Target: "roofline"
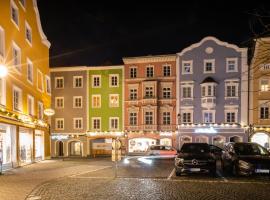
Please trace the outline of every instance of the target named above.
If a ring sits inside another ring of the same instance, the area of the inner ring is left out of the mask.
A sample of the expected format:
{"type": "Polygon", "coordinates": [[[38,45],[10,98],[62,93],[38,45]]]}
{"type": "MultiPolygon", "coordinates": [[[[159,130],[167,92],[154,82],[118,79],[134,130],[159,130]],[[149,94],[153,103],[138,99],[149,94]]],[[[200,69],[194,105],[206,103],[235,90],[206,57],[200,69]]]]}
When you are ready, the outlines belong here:
{"type": "Polygon", "coordinates": [[[50,72],[56,72],[73,71],[82,71],[99,70],[116,69],[123,69],[124,66],[122,65],[114,65],[110,66],[81,66],[65,67],[58,67],[50,68],[50,72]]]}
{"type": "Polygon", "coordinates": [[[125,64],[142,63],[150,62],[154,62],[171,61],[176,61],[176,54],[167,54],[163,55],[150,55],[146,56],[130,57],[123,57],[122,59],[124,63],[125,64]]]}

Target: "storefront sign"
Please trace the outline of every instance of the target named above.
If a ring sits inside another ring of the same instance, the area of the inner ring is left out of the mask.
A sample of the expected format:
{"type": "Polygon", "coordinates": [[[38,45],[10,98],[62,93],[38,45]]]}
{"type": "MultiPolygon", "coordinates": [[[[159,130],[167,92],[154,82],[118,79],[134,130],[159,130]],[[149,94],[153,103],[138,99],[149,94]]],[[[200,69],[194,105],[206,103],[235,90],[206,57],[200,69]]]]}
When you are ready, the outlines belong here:
{"type": "Polygon", "coordinates": [[[54,140],[64,140],[69,138],[69,135],[54,135],[50,137],[54,140]]]}
{"type": "Polygon", "coordinates": [[[44,114],[47,116],[52,116],[56,113],[55,112],[53,109],[49,108],[44,110],[44,114]]]}
{"type": "Polygon", "coordinates": [[[207,133],[212,134],[217,133],[217,130],[216,130],[212,127],[208,128],[201,128],[195,129],[195,133],[207,133]]]}
{"type": "Polygon", "coordinates": [[[164,136],[169,137],[167,136],[171,137],[172,136],[172,132],[162,132],[161,131],[160,136],[164,136]]]}
{"type": "Polygon", "coordinates": [[[116,137],[123,136],[123,132],[88,132],[88,135],[92,137],[100,136],[104,137],[108,136],[112,137],[116,137]]]}

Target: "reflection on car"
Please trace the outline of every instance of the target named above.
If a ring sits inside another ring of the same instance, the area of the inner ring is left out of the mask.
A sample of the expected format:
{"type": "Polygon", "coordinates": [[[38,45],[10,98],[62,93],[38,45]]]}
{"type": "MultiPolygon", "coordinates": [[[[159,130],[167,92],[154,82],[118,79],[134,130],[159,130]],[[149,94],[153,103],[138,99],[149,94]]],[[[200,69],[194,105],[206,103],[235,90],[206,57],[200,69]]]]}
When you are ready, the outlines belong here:
{"type": "Polygon", "coordinates": [[[176,175],[179,176],[183,173],[205,172],[209,173],[214,176],[216,175],[216,162],[215,155],[211,152],[210,147],[207,143],[187,143],[183,144],[181,149],[177,155],[175,159],[175,167],[176,175]]]}
{"type": "Polygon", "coordinates": [[[222,155],[222,165],[223,169],[225,172],[229,172],[236,176],[241,175],[264,174],[270,174],[270,154],[267,150],[267,149],[256,143],[242,143],[238,142],[240,143],[230,143],[226,144],[222,155]]]}
{"type": "Polygon", "coordinates": [[[222,155],[223,149],[217,146],[210,144],[209,145],[211,153],[213,153],[215,155],[215,159],[218,160],[220,160],[222,155]]]}
{"type": "Polygon", "coordinates": [[[151,145],[150,147],[149,145],[148,151],[147,149],[146,155],[151,156],[156,156],[171,157],[175,157],[177,155],[177,151],[173,148],[171,146],[163,145],[151,145]]]}

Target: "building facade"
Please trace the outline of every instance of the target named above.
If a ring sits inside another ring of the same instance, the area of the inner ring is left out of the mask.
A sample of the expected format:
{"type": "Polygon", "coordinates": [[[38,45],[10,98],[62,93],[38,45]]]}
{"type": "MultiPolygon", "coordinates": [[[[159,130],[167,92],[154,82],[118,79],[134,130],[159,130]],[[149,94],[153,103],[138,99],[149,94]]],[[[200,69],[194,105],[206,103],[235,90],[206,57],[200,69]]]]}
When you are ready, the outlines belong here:
{"type": "Polygon", "coordinates": [[[177,115],[179,124],[178,128],[177,145],[179,149],[184,142],[204,142],[222,146],[225,142],[234,141],[247,141],[247,135],[242,125],[246,125],[248,120],[247,112],[248,106],[248,76],[247,53],[247,49],[238,47],[235,45],[223,42],[213,37],[205,37],[201,41],[186,48],[177,54],[177,85],[178,99],[177,103],[178,111],[177,115]]]}
{"type": "Polygon", "coordinates": [[[125,66],[125,104],[124,108],[125,112],[125,133],[127,133],[127,143],[128,153],[144,153],[150,145],[161,144],[172,146],[175,146],[176,114],[176,55],[161,55],[159,56],[150,56],[140,57],[122,58],[125,66]]]}
{"type": "Polygon", "coordinates": [[[52,107],[55,111],[55,115],[52,116],[51,125],[52,125],[51,132],[51,153],[53,157],[64,156],[80,156],[84,157],[87,156],[87,139],[86,135],[87,127],[87,111],[88,107],[87,102],[87,67],[79,66],[81,67],[70,67],[52,68],[51,71],[52,95],[52,107]]]}
{"type": "Polygon", "coordinates": [[[270,107],[270,58],[269,50],[270,46],[270,37],[265,37],[263,38],[259,38],[255,40],[255,49],[253,57],[251,64],[249,81],[250,79],[250,102],[249,100],[250,108],[249,107],[250,115],[250,138],[252,142],[256,142],[269,149],[270,139],[270,115],[269,111],[270,107]]]}
{"type": "Polygon", "coordinates": [[[50,143],[48,117],[43,115],[43,111],[50,107],[51,101],[51,92],[49,68],[49,51],[50,45],[42,29],[36,0],[9,0],[0,2],[1,11],[0,14],[0,64],[8,69],[8,74],[4,77],[0,78],[0,158],[3,162],[4,169],[19,166],[50,157],[50,143]]]}

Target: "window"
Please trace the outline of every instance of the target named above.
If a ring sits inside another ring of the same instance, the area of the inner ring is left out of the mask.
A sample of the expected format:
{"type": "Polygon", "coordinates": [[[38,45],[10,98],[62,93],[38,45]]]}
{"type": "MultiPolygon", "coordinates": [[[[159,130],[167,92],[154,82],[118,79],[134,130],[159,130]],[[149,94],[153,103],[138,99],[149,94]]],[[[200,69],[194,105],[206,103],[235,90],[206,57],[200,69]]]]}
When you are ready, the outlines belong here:
{"type": "Polygon", "coordinates": [[[25,24],[25,34],[26,40],[31,46],[32,42],[32,32],[31,28],[27,22],[25,24]]]}
{"type": "Polygon", "coordinates": [[[227,58],[226,61],[226,72],[237,72],[238,70],[238,65],[237,60],[238,62],[237,58],[227,58]]]}
{"type": "Polygon", "coordinates": [[[5,53],[5,35],[4,30],[0,25],[0,56],[4,57],[5,53]]]}
{"type": "Polygon", "coordinates": [[[169,65],[164,65],[163,68],[163,76],[167,77],[170,76],[171,76],[171,66],[169,65]]]}
{"type": "Polygon", "coordinates": [[[83,86],[83,77],[81,76],[73,76],[73,88],[82,88],[83,86]]]}
{"type": "Polygon", "coordinates": [[[152,125],[153,123],[153,112],[145,112],[145,124],[148,125],[152,125]]]}
{"type": "Polygon", "coordinates": [[[15,24],[18,29],[19,27],[19,17],[18,8],[14,2],[12,0],[11,5],[11,18],[12,20],[15,24]]]}
{"type": "Polygon", "coordinates": [[[51,84],[50,77],[46,75],[45,74],[46,86],[46,92],[47,94],[51,94],[51,84]]]}
{"type": "Polygon", "coordinates": [[[130,93],[129,91],[130,96],[129,94],[130,100],[136,100],[137,98],[137,89],[130,89],[130,93]]]}
{"type": "Polygon", "coordinates": [[[119,126],[118,121],[119,123],[119,119],[117,118],[110,118],[110,130],[118,130],[119,126]]]}
{"type": "Polygon", "coordinates": [[[34,116],[34,97],[30,95],[28,95],[27,98],[27,106],[28,114],[32,116],[34,116]]]}
{"type": "Polygon", "coordinates": [[[64,97],[55,97],[55,108],[64,108],[64,97]]]}
{"type": "Polygon", "coordinates": [[[215,121],[214,111],[204,111],[203,114],[203,122],[206,123],[214,123],[215,121]]]}
{"type": "Polygon", "coordinates": [[[133,126],[136,125],[137,125],[137,113],[133,112],[129,113],[129,125],[133,126]]]}
{"type": "Polygon", "coordinates": [[[209,84],[203,84],[201,87],[201,91],[202,97],[215,97],[216,95],[216,84],[212,84],[208,83],[209,84]]]}
{"type": "Polygon", "coordinates": [[[193,94],[192,96],[192,87],[188,86],[183,86],[182,89],[182,98],[192,98],[193,94]]]}
{"type": "Polygon", "coordinates": [[[18,111],[22,111],[22,90],[19,88],[15,86],[13,88],[13,110],[18,111]]]}
{"type": "Polygon", "coordinates": [[[109,97],[109,107],[119,107],[119,94],[110,94],[109,97]]]}
{"type": "Polygon", "coordinates": [[[92,118],[92,126],[94,130],[100,130],[101,126],[101,118],[92,118]]]}
{"type": "Polygon", "coordinates": [[[0,78],[0,104],[2,105],[6,105],[6,80],[4,78],[0,78]]]}
{"type": "Polygon", "coordinates": [[[260,106],[260,119],[269,119],[270,118],[269,113],[269,106],[267,105],[264,105],[260,106]]]}
{"type": "Polygon", "coordinates": [[[182,123],[192,123],[192,117],[190,116],[192,116],[191,113],[192,112],[183,112],[182,115],[182,123]]]}
{"type": "Polygon", "coordinates": [[[154,68],[151,66],[147,67],[146,68],[146,77],[150,78],[154,76],[154,68]]]}
{"type": "Polygon", "coordinates": [[[74,96],[73,99],[73,108],[82,108],[82,96],[74,96]]]}
{"type": "Polygon", "coordinates": [[[41,71],[39,70],[37,70],[37,89],[42,92],[44,91],[43,79],[43,75],[41,71]]]}
{"type": "Polygon", "coordinates": [[[163,89],[163,98],[167,99],[171,98],[171,88],[166,88],[168,87],[164,88],[163,89]]]}
{"type": "Polygon", "coordinates": [[[33,66],[32,62],[28,59],[27,60],[27,79],[32,85],[33,83],[33,66]]]}
{"type": "Polygon", "coordinates": [[[192,74],[193,72],[193,61],[183,61],[182,64],[182,74],[192,74]]]}
{"type": "Polygon", "coordinates": [[[237,121],[236,118],[236,112],[228,111],[226,113],[226,122],[229,123],[235,123],[237,121]]]}
{"type": "Polygon", "coordinates": [[[55,77],[55,87],[56,89],[60,89],[64,88],[64,77],[55,77]]]}
{"type": "Polygon", "coordinates": [[[226,97],[238,97],[238,79],[237,81],[229,80],[225,80],[225,91],[226,89],[225,93],[226,97]]]}
{"type": "Polygon", "coordinates": [[[152,98],[153,96],[153,87],[145,87],[145,98],[152,98]]]}
{"type": "Polygon", "coordinates": [[[215,60],[214,59],[210,59],[208,60],[204,60],[204,73],[215,73],[215,60]]]}
{"type": "Polygon", "coordinates": [[[163,125],[170,125],[171,123],[171,121],[170,112],[163,112],[163,125]]]}
{"type": "Polygon", "coordinates": [[[101,87],[101,76],[99,75],[93,75],[92,78],[92,86],[93,88],[97,88],[101,87]]]}
{"type": "Polygon", "coordinates": [[[269,91],[269,79],[261,79],[260,82],[260,91],[266,92],[264,91],[269,91]]]}
{"type": "Polygon", "coordinates": [[[136,78],[137,76],[137,68],[135,67],[131,67],[130,70],[130,78],[136,78]]]}
{"type": "Polygon", "coordinates": [[[82,129],[83,127],[83,123],[82,118],[73,118],[73,128],[76,129],[82,129]]]}
{"type": "Polygon", "coordinates": [[[13,64],[15,68],[18,72],[21,72],[21,49],[14,43],[13,42],[12,48],[13,64]]]}
{"type": "Polygon", "coordinates": [[[44,107],[42,102],[38,101],[38,119],[43,119],[43,113],[44,107]]]}
{"type": "Polygon", "coordinates": [[[55,129],[58,130],[64,130],[64,118],[56,118],[55,121],[56,126],[55,129]]]}
{"type": "Polygon", "coordinates": [[[100,108],[101,106],[101,95],[92,95],[92,108],[100,108]]]}
{"type": "Polygon", "coordinates": [[[26,5],[26,0],[19,0],[20,3],[25,9],[26,5]]]}
{"type": "Polygon", "coordinates": [[[118,87],[119,86],[118,83],[119,75],[109,75],[110,83],[110,85],[108,86],[113,87],[118,87]]]}

